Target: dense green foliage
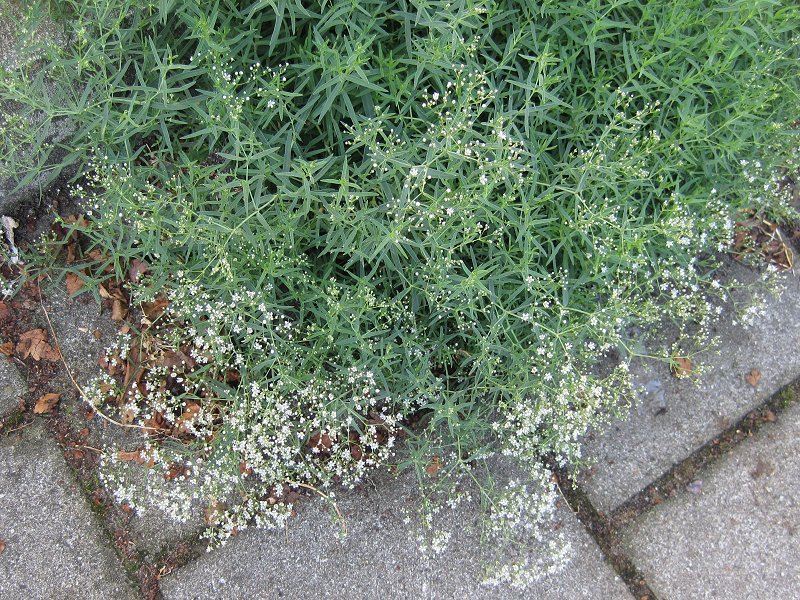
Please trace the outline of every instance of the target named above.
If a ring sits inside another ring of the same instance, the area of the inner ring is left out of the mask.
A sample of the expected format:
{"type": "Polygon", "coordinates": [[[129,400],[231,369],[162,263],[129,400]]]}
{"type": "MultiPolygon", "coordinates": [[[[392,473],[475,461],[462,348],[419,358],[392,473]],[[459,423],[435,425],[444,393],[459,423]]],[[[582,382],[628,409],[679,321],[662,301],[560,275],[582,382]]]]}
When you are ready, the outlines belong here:
{"type": "MultiPolygon", "coordinates": [[[[377,424],[393,437],[411,415],[424,415],[403,446],[424,481],[433,455],[440,475],[473,472],[475,462],[501,450],[534,466],[546,454],[565,461],[579,457],[577,437],[620,399],[625,389],[626,326],[670,319],[704,326],[714,313],[711,255],[730,242],[732,218],[763,182],[741,167],[774,158],[792,142],[789,124],[798,118],[798,6],[794,0],[381,0],[66,0],[50,7],[63,15],[69,44],[46,48],[41,70],[5,74],[2,93],[45,119],[69,118],[75,132],[63,163],[81,164],[94,185],[83,190],[96,220],[88,232],[97,246],[114,254],[118,271],[134,256],[151,264],[151,278],[141,297],[167,291],[173,318],[187,322],[188,337],[218,364],[242,370],[242,385],[218,392],[227,418],[204,426],[216,431],[214,450],[237,480],[242,456],[255,467],[260,493],[283,480],[319,484],[364,473],[365,456],[396,463],[384,440],[353,454],[352,431],[365,440],[377,424]],[[613,350],[623,359],[622,367],[600,376],[587,367],[613,350]],[[308,440],[329,431],[334,448],[308,453],[308,440]]],[[[17,152],[27,131],[7,124],[5,155],[8,165],[44,164],[41,154],[17,152]]],[[[137,410],[147,415],[156,400],[139,397],[137,410]]]]}

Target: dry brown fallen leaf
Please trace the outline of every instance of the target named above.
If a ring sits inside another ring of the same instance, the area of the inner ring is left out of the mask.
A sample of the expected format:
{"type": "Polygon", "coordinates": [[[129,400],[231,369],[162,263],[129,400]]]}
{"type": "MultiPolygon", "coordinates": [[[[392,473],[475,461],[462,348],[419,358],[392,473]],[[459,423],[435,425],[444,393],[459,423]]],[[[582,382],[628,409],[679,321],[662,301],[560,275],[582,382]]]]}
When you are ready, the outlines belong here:
{"type": "Polygon", "coordinates": [[[3,320],[7,318],[10,314],[10,310],[8,306],[5,302],[0,301],[0,320],[3,320]]]}
{"type": "Polygon", "coordinates": [[[746,381],[749,385],[753,387],[757,387],[758,383],[759,383],[762,376],[761,372],[756,369],[752,369],[745,377],[746,381]]]}
{"type": "Polygon", "coordinates": [[[77,256],[77,251],[78,249],[74,239],[67,244],[66,252],[66,256],[65,263],[69,265],[75,263],[77,256]]]}
{"type": "Polygon", "coordinates": [[[137,282],[140,277],[145,274],[149,271],[149,265],[146,263],[138,259],[133,259],[130,264],[128,272],[128,279],[132,282],[137,282]]]}
{"type": "Polygon", "coordinates": [[[122,374],[125,369],[125,364],[116,353],[113,357],[108,357],[102,354],[98,358],[97,364],[102,368],[106,370],[110,375],[114,376],[122,374]]]}
{"type": "Polygon", "coordinates": [[[76,224],[78,228],[86,229],[88,226],[88,221],[84,215],[76,215],[72,214],[67,216],[63,219],[65,223],[72,224],[76,224]]]}
{"type": "Polygon", "coordinates": [[[128,451],[121,450],[117,452],[117,459],[121,461],[134,461],[141,465],[144,461],[141,453],[141,449],[136,450],[128,451]]]}
{"type": "Polygon", "coordinates": [[[136,413],[130,408],[125,408],[122,412],[120,418],[120,422],[124,425],[131,425],[135,421],[136,413]]]}
{"type": "Polygon", "coordinates": [[[1,554],[5,551],[6,547],[6,543],[5,540],[0,539],[0,554],[1,554]]]}
{"type": "Polygon", "coordinates": [[[131,461],[140,465],[145,464],[149,469],[153,466],[155,461],[152,456],[147,457],[143,455],[143,448],[139,448],[138,450],[126,451],[121,450],[117,452],[117,459],[121,461],[131,461]]]}
{"type": "Polygon", "coordinates": [[[75,294],[84,287],[84,281],[75,273],[70,272],[66,274],[66,284],[67,290],[70,296],[75,294]]]}
{"type": "Polygon", "coordinates": [[[147,428],[148,435],[156,435],[161,432],[167,432],[170,428],[161,412],[155,411],[152,417],[145,419],[143,425],[147,428]]]}
{"type": "Polygon", "coordinates": [[[158,294],[152,303],[143,303],[142,308],[144,315],[149,322],[148,325],[155,321],[163,312],[165,310],[169,303],[166,297],[158,294]]]}
{"type": "Polygon", "coordinates": [[[733,249],[733,257],[737,260],[742,261],[745,255],[756,252],[764,259],[782,269],[789,270],[793,267],[793,252],[782,236],[778,224],[768,220],[762,215],[751,209],[747,209],[741,212],[750,217],[735,222],[735,233],[733,249]]]}
{"type": "Polygon", "coordinates": [[[115,298],[112,305],[112,313],[111,318],[115,321],[120,321],[124,320],[127,314],[127,309],[124,303],[120,300],[115,298]]]}
{"type": "Polygon", "coordinates": [[[16,346],[16,351],[22,358],[26,358],[30,357],[37,361],[44,359],[45,360],[55,361],[60,360],[61,356],[59,351],[51,346],[47,341],[47,332],[43,329],[32,329],[22,334],[16,346]]]}
{"type": "Polygon", "coordinates": [[[173,351],[165,351],[158,360],[157,364],[172,370],[177,370],[182,372],[189,369],[190,371],[196,367],[196,361],[188,355],[181,351],[173,351]]]}
{"type": "Polygon", "coordinates": [[[225,381],[229,386],[233,387],[237,387],[241,380],[241,374],[238,370],[234,369],[227,369],[225,376],[225,381]]]}
{"type": "MultiPolygon", "coordinates": [[[[97,249],[90,250],[85,257],[95,262],[106,263],[110,262],[107,256],[97,249]]],[[[103,271],[107,274],[113,273],[115,269],[113,264],[106,264],[103,271]]]]}
{"type": "Polygon", "coordinates": [[[686,377],[693,372],[693,365],[691,360],[687,357],[673,356],[672,372],[674,376],[679,378],[686,377]]]}
{"type": "Polygon", "coordinates": [[[433,477],[442,466],[441,459],[437,456],[433,456],[429,465],[425,468],[425,472],[430,476],[433,477]]]}
{"type": "Polygon", "coordinates": [[[320,432],[315,432],[309,439],[306,445],[310,448],[317,448],[322,451],[326,451],[330,449],[333,444],[333,440],[329,434],[320,434],[320,432]]]}
{"type": "Polygon", "coordinates": [[[7,356],[11,356],[14,351],[14,342],[8,341],[0,344],[0,354],[3,354],[7,356]]]}
{"type": "Polygon", "coordinates": [[[189,425],[200,412],[201,408],[199,404],[195,402],[188,402],[181,415],[176,422],[176,426],[179,432],[184,433],[190,432],[189,425]]]}
{"type": "Polygon", "coordinates": [[[167,481],[171,481],[181,476],[185,476],[189,473],[189,469],[183,465],[176,463],[172,463],[167,471],[162,477],[167,481]]]}
{"type": "Polygon", "coordinates": [[[32,411],[36,414],[44,414],[53,411],[58,404],[61,395],[57,393],[48,393],[41,396],[36,402],[32,411]]]}
{"type": "Polygon", "coordinates": [[[350,452],[352,459],[356,461],[360,461],[363,457],[364,453],[360,446],[351,443],[350,448],[350,452]]]}

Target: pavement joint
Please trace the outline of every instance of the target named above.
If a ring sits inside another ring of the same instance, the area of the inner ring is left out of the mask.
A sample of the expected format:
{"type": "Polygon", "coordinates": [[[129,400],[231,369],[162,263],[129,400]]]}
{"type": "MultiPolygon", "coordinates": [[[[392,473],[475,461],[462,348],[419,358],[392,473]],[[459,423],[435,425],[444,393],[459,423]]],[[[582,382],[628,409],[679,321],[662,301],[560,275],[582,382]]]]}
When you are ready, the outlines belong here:
{"type": "Polygon", "coordinates": [[[79,468],[82,460],[76,460],[75,451],[86,447],[79,444],[80,434],[64,415],[59,412],[47,418],[47,433],[53,439],[62,455],[73,480],[77,483],[80,493],[91,507],[102,534],[107,538],[131,584],[140,591],[142,597],[151,600],[160,597],[158,567],[147,559],[145,551],[132,540],[126,523],[134,516],[128,514],[112,500],[99,479],[97,468],[79,468]]]}
{"type": "Polygon", "coordinates": [[[130,600],[138,595],[138,586],[126,570],[111,539],[107,537],[102,511],[87,493],[83,482],[63,455],[64,449],[53,429],[53,420],[35,416],[13,430],[6,430],[0,436],[2,463],[0,471],[4,484],[9,485],[14,503],[9,507],[7,501],[0,508],[4,520],[2,532],[15,542],[4,550],[8,557],[0,567],[0,595],[4,598],[109,598],[130,600]],[[48,552],[40,551],[44,544],[48,552]]]}
{"type": "Polygon", "coordinates": [[[26,419],[26,412],[21,409],[13,409],[10,413],[0,416],[0,437],[3,437],[30,425],[30,421],[26,419]]]}
{"type": "Polygon", "coordinates": [[[644,576],[624,549],[621,540],[622,533],[644,514],[666,500],[680,493],[693,493],[686,489],[705,471],[724,457],[734,452],[741,443],[752,437],[768,423],[779,421],[782,414],[791,406],[800,401],[800,378],[777,390],[761,404],[747,413],[738,421],[698,449],[607,515],[595,507],[586,493],[567,469],[562,467],[552,467],[558,478],[561,491],[568,504],[586,530],[594,539],[609,564],[628,587],[633,596],[640,600],[659,600],[644,576]]]}
{"type": "Polygon", "coordinates": [[[608,564],[625,584],[632,595],[639,600],[659,600],[631,559],[623,552],[620,540],[621,531],[608,516],[596,509],[586,493],[577,485],[567,469],[563,467],[551,466],[558,479],[559,488],[568,505],[584,528],[597,544],[608,564]]]}
{"type": "Polygon", "coordinates": [[[713,464],[732,451],[745,440],[753,436],[766,424],[776,421],[785,410],[800,399],[800,377],[793,382],[777,390],[761,404],[747,413],[735,423],[700,447],[665,473],[615,509],[608,517],[613,527],[620,529],[631,523],[644,513],[668,498],[675,496],[713,464]]]}

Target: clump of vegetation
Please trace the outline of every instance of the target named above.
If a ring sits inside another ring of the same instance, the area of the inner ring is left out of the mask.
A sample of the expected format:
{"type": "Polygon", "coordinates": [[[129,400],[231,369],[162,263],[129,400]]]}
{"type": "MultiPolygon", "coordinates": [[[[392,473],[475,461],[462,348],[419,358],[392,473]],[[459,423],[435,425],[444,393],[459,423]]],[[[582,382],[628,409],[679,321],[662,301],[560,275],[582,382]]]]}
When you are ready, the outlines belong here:
{"type": "MultiPolygon", "coordinates": [[[[415,469],[424,492],[423,523],[434,530],[441,500],[479,498],[487,513],[484,534],[511,546],[545,537],[556,494],[542,462],[579,463],[581,434],[623,406],[629,392],[628,361],[634,352],[625,328],[672,320],[687,333],[663,358],[687,357],[703,343],[728,291],[714,279],[717,253],[730,247],[739,210],[750,205],[749,189],[767,184],[758,209],[779,211],[772,169],[796,141],[798,50],[793,38],[800,12],[794,0],[577,0],[386,0],[289,2],[282,0],[68,0],[52,5],[69,43],[36,49],[39,64],[2,73],[2,96],[19,108],[3,125],[2,161],[31,178],[79,164],[83,177],[73,192],[85,201],[87,219],[69,225],[84,234],[83,260],[71,265],[85,280],[125,279],[133,260],[139,265],[130,285],[147,321],[139,337],[108,352],[111,364],[132,352],[158,357],[136,387],[111,376],[88,395],[98,409],[119,397],[123,415],[149,433],[139,458],[156,474],[191,485],[161,488],[147,498],[182,519],[198,504],[214,507],[212,537],[218,541],[252,523],[268,527],[283,523],[292,509],[285,495],[303,485],[331,497],[334,484],[354,485],[376,467],[415,469]],[[53,148],[36,143],[37,128],[68,119],[74,132],[62,160],[46,160],[53,148]],[[513,458],[533,479],[492,482],[491,457],[513,458]]],[[[521,585],[548,569],[547,561],[507,552],[489,577],[521,585]]],[[[141,504],[119,480],[120,497],[141,504]]]]}

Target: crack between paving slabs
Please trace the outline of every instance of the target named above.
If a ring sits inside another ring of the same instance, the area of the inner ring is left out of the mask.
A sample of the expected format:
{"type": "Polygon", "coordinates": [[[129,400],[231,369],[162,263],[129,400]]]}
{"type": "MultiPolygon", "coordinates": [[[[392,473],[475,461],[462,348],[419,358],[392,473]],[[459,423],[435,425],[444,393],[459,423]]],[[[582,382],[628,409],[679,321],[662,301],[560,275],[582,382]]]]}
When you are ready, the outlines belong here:
{"type": "Polygon", "coordinates": [[[567,467],[559,466],[552,458],[548,463],[548,467],[555,474],[560,491],[571,510],[600,549],[607,563],[620,578],[637,600],[658,600],[642,574],[635,566],[631,559],[623,552],[619,539],[620,530],[611,519],[594,507],[586,494],[575,483],[567,467]]]}
{"type": "MultiPolygon", "coordinates": [[[[75,432],[59,412],[48,416],[37,416],[32,414],[30,410],[17,409],[2,419],[0,430],[0,438],[5,438],[37,422],[42,422],[49,437],[54,440],[64,459],[67,468],[81,495],[87,503],[100,529],[108,539],[126,574],[132,587],[137,588],[148,598],[160,597],[145,592],[142,569],[153,569],[138,558],[142,554],[134,547],[134,559],[119,546],[123,540],[118,533],[120,528],[114,526],[110,512],[113,508],[105,497],[98,494],[99,486],[93,478],[94,470],[89,474],[82,472],[74,463],[75,458],[72,454],[77,446],[71,440],[75,437],[75,432]]],[[[30,391],[27,396],[31,396],[30,391]]]]}
{"type": "MultiPolygon", "coordinates": [[[[43,382],[49,382],[54,376],[54,371],[39,371],[16,359],[23,367],[22,376],[26,383],[27,391],[24,396],[24,403],[0,418],[0,437],[5,438],[40,421],[46,433],[57,445],[65,461],[66,466],[81,495],[87,503],[102,534],[108,540],[122,567],[132,588],[138,591],[141,597],[153,600],[162,597],[158,584],[158,565],[149,563],[145,558],[145,554],[132,542],[125,527],[125,514],[110,501],[97,480],[96,468],[85,450],[97,450],[81,444],[80,435],[59,410],[43,415],[35,415],[31,408],[43,382]]],[[[75,381],[68,365],[62,356],[60,362],[68,377],[75,396],[80,395],[80,388],[75,381]]],[[[22,323],[22,328],[31,326],[33,314],[25,314],[22,323]]],[[[57,346],[60,347],[48,315],[47,324],[57,346]]],[[[47,313],[40,298],[40,307],[47,313]]],[[[61,394],[66,398],[68,391],[61,394]]]]}
{"type": "Polygon", "coordinates": [[[667,499],[675,496],[700,474],[739,446],[743,441],[752,437],[767,423],[776,422],[787,408],[800,400],[800,377],[778,390],[758,406],[747,413],[731,426],[696,450],[643,489],[628,499],[608,515],[597,510],[566,467],[560,467],[550,460],[548,466],[556,474],[561,492],[570,507],[584,527],[598,545],[607,561],[637,600],[659,600],[642,574],[623,550],[620,541],[621,532],[644,514],[667,499]]]}
{"type": "Polygon", "coordinates": [[[125,526],[124,517],[119,515],[120,509],[110,500],[97,479],[96,467],[90,466],[87,473],[73,462],[77,460],[72,454],[77,446],[69,439],[76,433],[61,414],[56,414],[51,419],[47,429],[58,445],[63,455],[68,468],[101,528],[115,553],[132,587],[149,600],[156,600],[162,598],[155,567],[144,558],[144,554],[130,538],[125,526]]]}
{"type": "MultiPolygon", "coordinates": [[[[88,449],[94,452],[100,452],[95,448],[85,446],[74,440],[77,432],[60,411],[55,414],[48,428],[60,447],[66,463],[93,512],[98,517],[121,564],[129,579],[139,590],[144,598],[155,600],[163,598],[160,588],[160,578],[166,566],[157,567],[162,561],[150,562],[145,558],[146,554],[131,538],[125,526],[132,515],[127,514],[110,499],[98,479],[97,465],[93,461],[88,464],[85,471],[81,468],[83,460],[76,457],[74,453],[76,448],[88,449]]],[[[61,362],[68,377],[74,388],[73,392],[78,403],[82,402],[83,390],[76,380],[68,363],[62,353],[61,362]]],[[[48,328],[59,349],[61,345],[39,291],[39,304],[47,322],[48,328]]],[[[108,422],[121,427],[128,427],[104,415],[95,408],[92,413],[99,415],[108,422]]]]}

